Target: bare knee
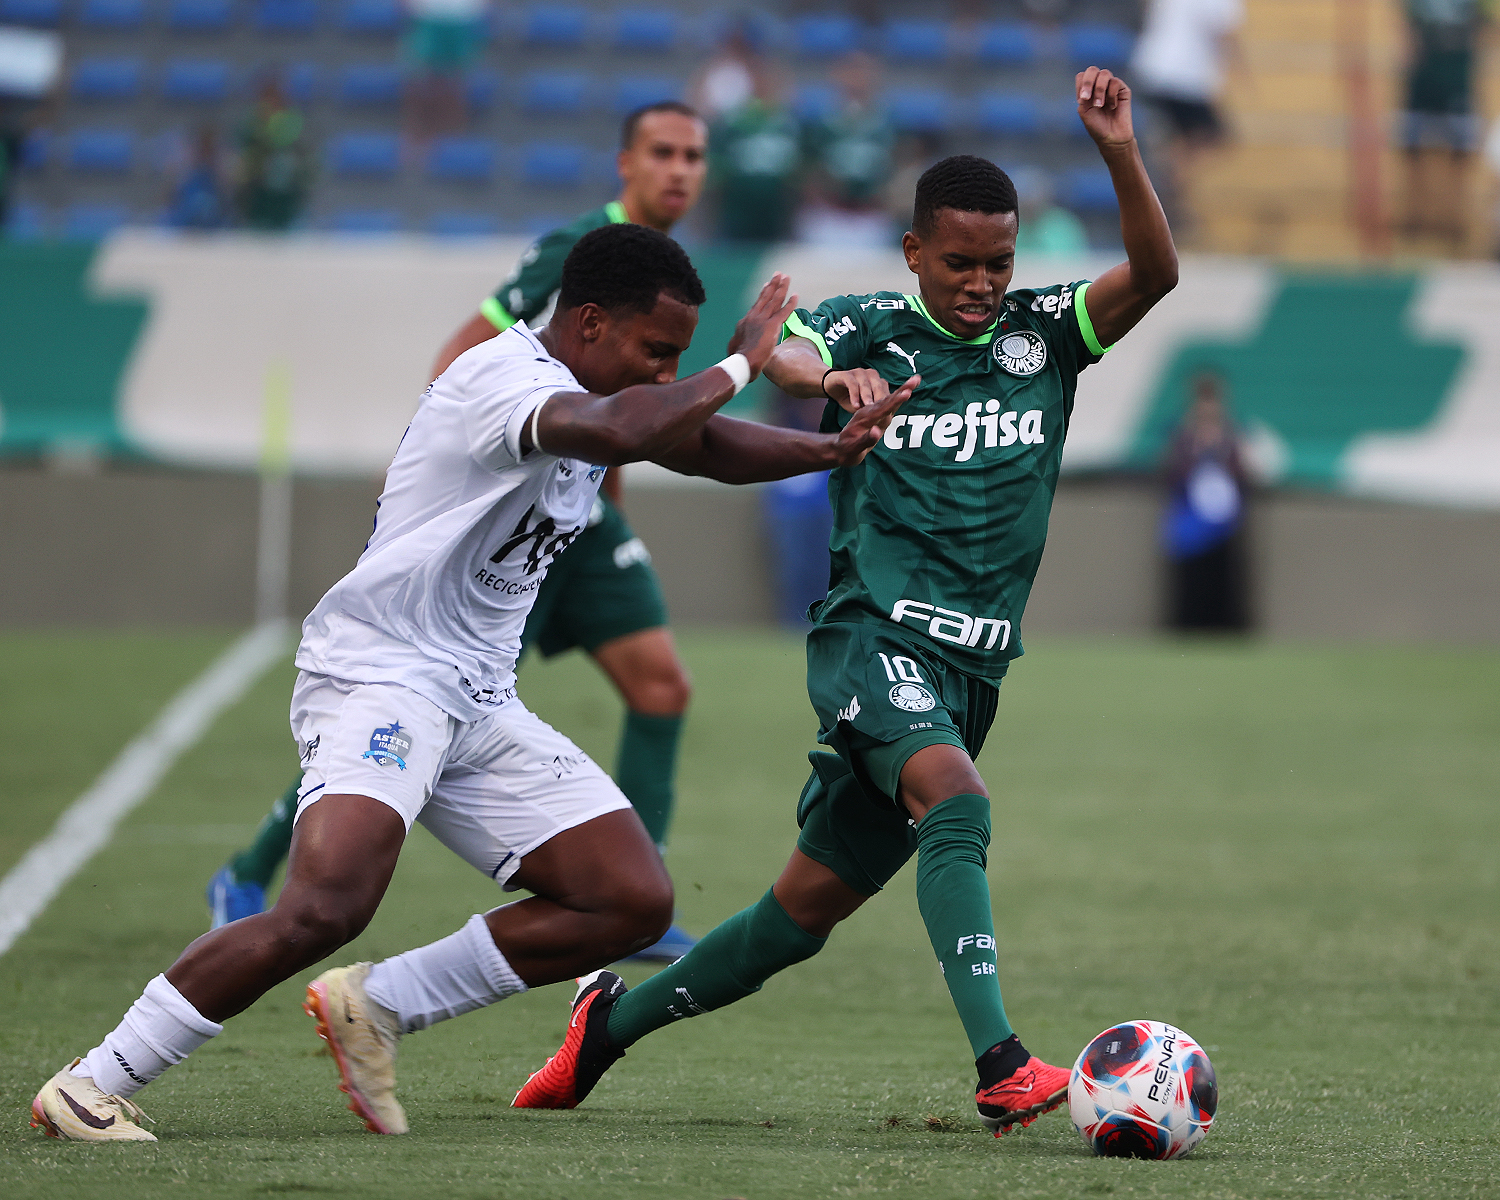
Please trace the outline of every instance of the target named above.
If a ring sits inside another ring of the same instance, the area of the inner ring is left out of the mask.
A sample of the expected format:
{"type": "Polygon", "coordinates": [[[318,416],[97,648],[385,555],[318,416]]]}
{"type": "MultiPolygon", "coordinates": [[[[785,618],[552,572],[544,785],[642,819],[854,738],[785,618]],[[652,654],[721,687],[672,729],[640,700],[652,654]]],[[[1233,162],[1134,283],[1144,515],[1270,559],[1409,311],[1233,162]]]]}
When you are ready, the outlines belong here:
{"type": "Polygon", "coordinates": [[[686,710],[691,698],[691,684],[685,670],[673,660],[652,672],[639,675],[622,682],[621,693],[631,711],[656,716],[681,716],[686,710]]]}
{"type": "Polygon", "coordinates": [[[345,898],[336,896],[287,897],[283,895],[271,913],[279,941],[300,959],[315,962],[349,943],[367,927],[373,913],[345,898]]]}

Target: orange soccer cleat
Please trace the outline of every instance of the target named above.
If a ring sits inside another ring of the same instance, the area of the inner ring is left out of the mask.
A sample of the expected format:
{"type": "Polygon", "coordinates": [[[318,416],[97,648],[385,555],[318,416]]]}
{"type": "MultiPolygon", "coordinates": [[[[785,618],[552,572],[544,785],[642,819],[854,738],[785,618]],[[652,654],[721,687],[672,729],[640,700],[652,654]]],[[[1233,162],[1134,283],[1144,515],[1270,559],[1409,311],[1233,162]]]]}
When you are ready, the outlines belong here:
{"type": "Polygon", "coordinates": [[[999,1082],[976,1091],[976,1102],[982,1123],[999,1138],[1013,1124],[1030,1125],[1039,1115],[1057,1108],[1066,1101],[1071,1072],[1066,1069],[1052,1066],[1033,1056],[1020,1068],[999,1082]]]}
{"type": "Polygon", "coordinates": [[[609,1009],[627,990],[623,980],[613,972],[602,970],[580,979],[565,1040],[559,1051],[539,1070],[532,1074],[514,1098],[512,1107],[524,1108],[572,1109],[583,1101],[607,1069],[625,1054],[608,1040],[607,1025],[609,1009]]]}

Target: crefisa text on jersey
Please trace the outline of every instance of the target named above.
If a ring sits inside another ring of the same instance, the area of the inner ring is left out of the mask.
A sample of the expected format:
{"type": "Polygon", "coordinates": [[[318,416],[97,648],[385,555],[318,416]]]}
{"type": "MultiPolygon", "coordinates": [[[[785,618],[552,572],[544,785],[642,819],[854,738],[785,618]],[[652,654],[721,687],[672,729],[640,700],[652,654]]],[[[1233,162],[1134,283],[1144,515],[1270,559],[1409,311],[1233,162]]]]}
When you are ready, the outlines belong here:
{"type": "Polygon", "coordinates": [[[883,436],[883,446],[893,450],[920,448],[929,430],[931,445],[943,449],[953,449],[955,462],[965,462],[971,459],[979,446],[980,431],[983,430],[983,447],[987,449],[1014,445],[1041,445],[1047,441],[1043,430],[1043,411],[1039,409],[1001,412],[1002,402],[993,398],[982,404],[978,401],[970,402],[962,413],[894,415],[883,436]]]}

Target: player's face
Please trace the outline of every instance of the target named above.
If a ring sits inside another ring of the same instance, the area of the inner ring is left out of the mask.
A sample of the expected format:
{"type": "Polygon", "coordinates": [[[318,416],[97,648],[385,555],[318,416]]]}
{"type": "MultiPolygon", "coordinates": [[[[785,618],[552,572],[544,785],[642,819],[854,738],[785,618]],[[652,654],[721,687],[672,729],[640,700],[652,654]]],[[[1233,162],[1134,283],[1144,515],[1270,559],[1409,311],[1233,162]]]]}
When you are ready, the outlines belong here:
{"type": "Polygon", "coordinates": [[[918,276],[921,294],[933,318],[949,331],[963,338],[977,337],[994,322],[1013,274],[1018,222],[1017,213],[987,214],[940,208],[926,238],[909,232],[904,235],[903,247],[909,269],[918,276]]]}
{"type": "Polygon", "coordinates": [[[581,312],[585,347],[573,373],[594,394],[607,395],[638,384],[668,384],[676,380],[680,355],[688,348],[698,321],[698,308],[662,294],[650,313],[621,312],[606,313],[587,305],[581,312]]]}
{"type": "Polygon", "coordinates": [[[706,171],[706,129],[702,121],[679,113],[660,112],[648,114],[639,121],[632,146],[620,152],[617,165],[623,181],[627,207],[639,214],[648,225],[667,232],[696,202],[703,187],[706,171]]]}

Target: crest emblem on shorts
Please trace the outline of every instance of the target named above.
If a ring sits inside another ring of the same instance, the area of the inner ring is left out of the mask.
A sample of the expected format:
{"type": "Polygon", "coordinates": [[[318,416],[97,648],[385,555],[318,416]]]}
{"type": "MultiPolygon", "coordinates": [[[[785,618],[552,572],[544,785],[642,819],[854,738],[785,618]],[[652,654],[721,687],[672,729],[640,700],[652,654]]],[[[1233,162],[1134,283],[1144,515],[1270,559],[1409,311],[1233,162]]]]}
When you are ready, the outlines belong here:
{"type": "Polygon", "coordinates": [[[997,363],[1005,370],[1014,375],[1025,377],[1035,375],[1045,366],[1047,359],[1046,344],[1040,336],[1029,330],[1019,330],[998,336],[993,344],[993,355],[997,363]]]}
{"type": "Polygon", "coordinates": [[[908,712],[923,712],[934,709],[936,702],[932,694],[924,687],[916,683],[904,682],[898,684],[891,689],[889,696],[891,703],[901,710],[908,712]]]}
{"type": "Polygon", "coordinates": [[[371,736],[369,748],[361,757],[371,759],[379,766],[383,767],[393,763],[403,770],[407,767],[405,757],[410,751],[412,742],[406,730],[401,727],[397,721],[388,726],[375,728],[371,736]]]}

